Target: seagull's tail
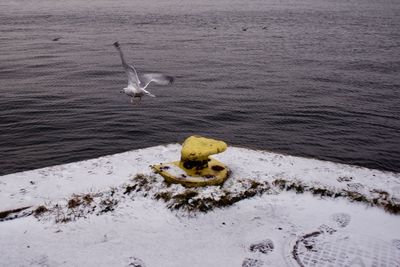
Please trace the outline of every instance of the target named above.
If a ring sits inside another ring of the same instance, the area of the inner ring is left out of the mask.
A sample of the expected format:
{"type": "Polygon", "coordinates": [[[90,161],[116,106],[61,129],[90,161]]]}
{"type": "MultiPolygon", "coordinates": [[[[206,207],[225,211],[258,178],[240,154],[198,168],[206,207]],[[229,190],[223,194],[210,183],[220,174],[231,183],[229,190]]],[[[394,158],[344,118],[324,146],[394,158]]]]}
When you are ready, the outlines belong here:
{"type": "Polygon", "coordinates": [[[113,44],[116,48],[120,48],[120,46],[118,42],[119,41],[114,42],[113,44]]]}

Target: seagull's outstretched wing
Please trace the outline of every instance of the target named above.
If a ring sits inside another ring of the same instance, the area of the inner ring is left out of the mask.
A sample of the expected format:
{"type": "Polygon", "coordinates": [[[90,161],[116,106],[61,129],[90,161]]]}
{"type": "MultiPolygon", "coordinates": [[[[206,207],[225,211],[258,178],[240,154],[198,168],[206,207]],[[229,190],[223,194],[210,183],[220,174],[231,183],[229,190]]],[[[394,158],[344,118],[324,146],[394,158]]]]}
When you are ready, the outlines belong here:
{"type": "Polygon", "coordinates": [[[142,80],[144,84],[144,88],[145,88],[152,82],[162,85],[168,85],[173,83],[174,81],[174,77],[162,74],[156,73],[148,73],[142,75],[142,80]]]}
{"type": "Polygon", "coordinates": [[[118,42],[116,42],[113,44],[119,52],[121,58],[122,64],[123,67],[127,75],[128,79],[128,85],[134,85],[138,86],[141,85],[139,78],[135,69],[132,65],[128,65],[125,60],[123,53],[118,42]]]}

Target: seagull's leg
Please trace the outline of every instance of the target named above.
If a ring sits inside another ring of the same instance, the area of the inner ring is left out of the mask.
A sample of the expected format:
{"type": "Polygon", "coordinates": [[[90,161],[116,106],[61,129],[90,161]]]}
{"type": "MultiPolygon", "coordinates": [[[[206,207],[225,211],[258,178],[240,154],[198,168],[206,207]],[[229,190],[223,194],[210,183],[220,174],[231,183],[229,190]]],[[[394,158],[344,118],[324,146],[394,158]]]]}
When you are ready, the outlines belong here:
{"type": "Polygon", "coordinates": [[[135,105],[138,104],[140,104],[141,97],[135,96],[137,97],[133,96],[135,97],[131,97],[131,103],[135,105]],[[138,100],[134,100],[137,98],[138,98],[138,100]]]}

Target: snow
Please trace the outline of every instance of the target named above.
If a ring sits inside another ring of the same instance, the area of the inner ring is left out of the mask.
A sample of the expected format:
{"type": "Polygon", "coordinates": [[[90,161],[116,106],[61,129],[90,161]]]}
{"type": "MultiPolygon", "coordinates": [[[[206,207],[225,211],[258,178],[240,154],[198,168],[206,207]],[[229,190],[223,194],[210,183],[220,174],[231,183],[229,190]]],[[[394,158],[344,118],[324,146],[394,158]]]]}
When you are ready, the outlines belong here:
{"type": "MultiPolygon", "coordinates": [[[[155,195],[160,192],[179,194],[187,190],[180,185],[166,186],[158,175],[153,175],[149,165],[174,161],[180,158],[180,144],[171,144],[132,151],[79,162],[12,174],[0,176],[0,212],[30,206],[60,207],[60,211],[68,214],[73,219],[63,223],[57,222],[54,212],[38,218],[32,215],[10,220],[0,220],[0,266],[183,266],[300,266],[386,266],[400,266],[400,216],[388,213],[379,207],[353,202],[344,197],[334,198],[315,196],[307,192],[299,194],[274,188],[222,208],[215,208],[206,213],[201,212],[171,209],[170,203],[155,199],[155,195]],[[66,208],[73,194],[80,195],[90,193],[94,196],[93,204],[79,210],[66,208]],[[148,186],[147,190],[124,192],[137,174],[151,175],[154,179],[148,186]],[[111,211],[103,212],[99,206],[102,200],[111,198],[118,202],[111,211]],[[77,212],[74,218],[70,213],[77,212]]],[[[386,191],[396,204],[400,199],[400,174],[385,172],[330,162],[234,147],[229,147],[225,152],[214,156],[231,169],[232,175],[222,188],[216,186],[194,189],[198,194],[193,199],[212,198],[217,200],[226,192],[237,194],[245,192],[252,181],[267,182],[271,185],[274,180],[298,181],[308,186],[326,187],[335,190],[354,190],[368,197],[374,197],[374,190],[386,191]]]]}

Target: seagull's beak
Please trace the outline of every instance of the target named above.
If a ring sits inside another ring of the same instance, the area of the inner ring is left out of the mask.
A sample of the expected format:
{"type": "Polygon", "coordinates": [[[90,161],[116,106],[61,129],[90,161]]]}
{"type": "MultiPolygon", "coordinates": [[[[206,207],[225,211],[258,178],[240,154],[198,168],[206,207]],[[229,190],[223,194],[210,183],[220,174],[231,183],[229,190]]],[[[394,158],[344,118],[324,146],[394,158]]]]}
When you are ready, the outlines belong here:
{"type": "Polygon", "coordinates": [[[121,90],[120,89],[120,93],[123,93],[125,91],[121,90]]]}

